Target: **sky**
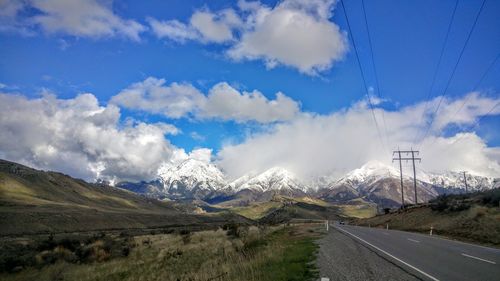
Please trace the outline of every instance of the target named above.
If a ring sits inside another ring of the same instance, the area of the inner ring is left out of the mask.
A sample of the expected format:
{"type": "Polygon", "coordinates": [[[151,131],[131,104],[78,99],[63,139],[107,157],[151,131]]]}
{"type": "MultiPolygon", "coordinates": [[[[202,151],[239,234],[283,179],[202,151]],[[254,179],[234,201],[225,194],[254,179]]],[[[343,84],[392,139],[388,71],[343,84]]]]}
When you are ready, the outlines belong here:
{"type": "Polygon", "coordinates": [[[500,177],[500,28],[500,2],[492,0],[447,1],[346,0],[218,1],[33,0],[0,0],[0,158],[18,162],[40,169],[60,171],[87,180],[103,179],[136,181],[153,179],[162,165],[174,165],[189,158],[214,163],[224,171],[229,179],[279,166],[290,170],[302,178],[324,175],[339,176],[373,159],[391,165],[393,149],[418,149],[422,158],[419,169],[436,172],[465,170],[475,174],[500,177]]]}

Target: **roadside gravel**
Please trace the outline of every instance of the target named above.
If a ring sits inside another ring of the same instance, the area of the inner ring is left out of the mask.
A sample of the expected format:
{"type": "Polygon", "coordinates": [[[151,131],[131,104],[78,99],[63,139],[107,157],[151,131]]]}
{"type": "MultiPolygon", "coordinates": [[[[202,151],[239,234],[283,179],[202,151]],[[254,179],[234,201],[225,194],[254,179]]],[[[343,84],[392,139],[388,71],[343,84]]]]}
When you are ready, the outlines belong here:
{"type": "Polygon", "coordinates": [[[318,241],[320,248],[317,260],[317,266],[320,271],[320,277],[327,277],[330,281],[339,280],[345,281],[388,280],[420,280],[386,259],[375,252],[332,227],[327,235],[318,241]]]}

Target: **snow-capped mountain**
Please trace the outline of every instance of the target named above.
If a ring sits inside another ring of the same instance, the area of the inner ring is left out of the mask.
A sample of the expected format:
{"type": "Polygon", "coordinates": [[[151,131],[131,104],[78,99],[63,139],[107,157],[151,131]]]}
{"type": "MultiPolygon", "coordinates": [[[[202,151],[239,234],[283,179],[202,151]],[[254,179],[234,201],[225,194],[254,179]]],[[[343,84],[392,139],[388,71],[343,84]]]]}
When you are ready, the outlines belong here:
{"type": "Polygon", "coordinates": [[[222,189],[226,184],[226,182],[223,174],[215,165],[202,161],[194,159],[188,159],[177,165],[163,165],[158,171],[159,179],[163,186],[164,193],[169,195],[170,198],[203,198],[222,189]]]}
{"type": "MultiPolygon", "coordinates": [[[[228,183],[222,171],[215,165],[207,162],[193,159],[189,159],[177,165],[165,164],[158,171],[158,179],[150,182],[132,183],[120,183],[116,186],[156,198],[176,199],[199,199],[212,202],[221,202],[225,200],[235,200],[240,202],[263,201],[270,200],[275,194],[297,197],[310,196],[333,202],[344,202],[357,198],[363,198],[381,205],[390,206],[400,205],[401,199],[401,187],[399,169],[376,161],[371,161],[339,178],[335,178],[330,175],[324,175],[305,182],[289,171],[280,167],[275,167],[267,170],[260,174],[250,173],[228,183]]],[[[417,175],[417,196],[419,202],[427,201],[443,193],[454,192],[459,192],[464,189],[463,174],[452,172],[440,174],[427,173],[420,171],[417,175]]],[[[475,190],[489,189],[500,185],[500,180],[491,178],[472,175],[468,175],[467,180],[470,191],[475,190]]],[[[414,203],[413,175],[403,174],[403,194],[406,203],[414,203]]]]}
{"type": "Polygon", "coordinates": [[[254,177],[250,177],[247,181],[239,186],[237,190],[238,191],[245,189],[257,190],[262,192],[272,190],[303,190],[304,187],[300,184],[295,175],[284,169],[279,167],[274,167],[254,177]]]}
{"type": "MultiPolygon", "coordinates": [[[[465,189],[464,173],[449,171],[442,174],[420,172],[417,176],[421,180],[432,184],[438,186],[445,188],[452,188],[465,189]]],[[[495,179],[490,177],[478,176],[479,175],[466,174],[467,187],[469,191],[473,191],[489,189],[493,188],[495,184],[495,179]]]]}
{"type": "Polygon", "coordinates": [[[399,172],[394,167],[386,165],[380,162],[376,161],[370,161],[361,167],[350,172],[340,179],[335,183],[336,185],[343,184],[348,184],[354,186],[364,183],[365,184],[371,182],[376,181],[383,178],[399,178],[400,176],[399,172]]]}
{"type": "Polygon", "coordinates": [[[177,165],[169,164],[165,164],[160,167],[158,171],[158,179],[147,183],[118,183],[119,187],[145,194],[145,195],[157,198],[180,199],[203,199],[210,196],[214,196],[220,192],[224,192],[224,188],[227,184],[223,173],[213,164],[194,159],[188,159],[177,165]]]}
{"type": "MultiPolygon", "coordinates": [[[[348,173],[343,177],[333,182],[325,188],[320,189],[318,196],[326,200],[336,202],[347,201],[356,198],[362,197],[368,200],[382,205],[391,206],[398,206],[401,202],[401,183],[399,170],[394,167],[387,165],[377,161],[370,161],[361,167],[348,173]]],[[[427,201],[443,193],[450,193],[463,192],[465,188],[463,177],[460,173],[450,172],[439,174],[426,173],[421,171],[417,175],[417,179],[416,183],[417,201],[422,202],[427,201]]],[[[468,175],[467,180],[469,191],[476,190],[481,190],[494,188],[498,181],[488,177],[468,175]]],[[[415,203],[415,190],[413,180],[413,176],[403,173],[403,192],[405,203],[415,203]]]]}
{"type": "Polygon", "coordinates": [[[274,167],[258,175],[253,177],[249,176],[245,176],[236,180],[236,183],[232,182],[237,191],[247,189],[264,192],[272,190],[283,190],[300,191],[305,192],[305,186],[298,180],[294,174],[283,168],[279,167],[274,167]],[[244,179],[249,179],[245,181],[244,179]]]}

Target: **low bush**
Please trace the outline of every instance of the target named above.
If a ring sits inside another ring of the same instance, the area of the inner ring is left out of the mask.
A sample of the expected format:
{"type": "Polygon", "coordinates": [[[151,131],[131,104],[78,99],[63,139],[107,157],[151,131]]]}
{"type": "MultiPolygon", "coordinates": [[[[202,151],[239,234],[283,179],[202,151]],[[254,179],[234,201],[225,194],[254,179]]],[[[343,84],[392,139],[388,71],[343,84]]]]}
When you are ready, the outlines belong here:
{"type": "Polygon", "coordinates": [[[102,262],[117,257],[128,256],[132,246],[130,238],[121,236],[113,237],[101,233],[84,239],[67,238],[67,237],[57,240],[51,235],[46,239],[31,242],[26,244],[12,243],[3,245],[0,249],[0,272],[12,272],[16,271],[20,268],[33,267],[41,268],[59,261],[63,261],[69,263],[83,263],[102,262]]]}

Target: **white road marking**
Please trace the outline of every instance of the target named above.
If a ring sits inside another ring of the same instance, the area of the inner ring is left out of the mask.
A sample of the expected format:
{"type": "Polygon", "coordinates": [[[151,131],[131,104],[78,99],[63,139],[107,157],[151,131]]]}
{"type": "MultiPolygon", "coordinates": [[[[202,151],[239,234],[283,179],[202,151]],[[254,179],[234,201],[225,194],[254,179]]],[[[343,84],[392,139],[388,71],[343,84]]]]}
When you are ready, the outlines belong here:
{"type": "Polygon", "coordinates": [[[381,232],[385,235],[389,235],[389,233],[385,232],[381,232]]]}
{"type": "Polygon", "coordinates": [[[409,238],[408,239],[408,240],[416,243],[420,243],[420,241],[409,238]]]}
{"type": "Polygon", "coordinates": [[[330,279],[328,278],[323,277],[322,276],[321,281],[330,281],[330,279]]]}
{"type": "Polygon", "coordinates": [[[484,259],[477,257],[462,253],[461,255],[467,257],[471,258],[485,262],[493,264],[496,264],[496,262],[484,259]]]}
{"type": "Polygon", "coordinates": [[[338,229],[350,235],[367,244],[381,252],[402,263],[411,268],[424,275],[432,280],[437,281],[439,281],[440,280],[423,271],[415,267],[387,252],[374,245],[359,237],[339,227],[335,227],[338,229]]]}

